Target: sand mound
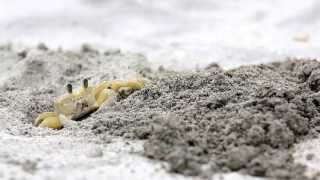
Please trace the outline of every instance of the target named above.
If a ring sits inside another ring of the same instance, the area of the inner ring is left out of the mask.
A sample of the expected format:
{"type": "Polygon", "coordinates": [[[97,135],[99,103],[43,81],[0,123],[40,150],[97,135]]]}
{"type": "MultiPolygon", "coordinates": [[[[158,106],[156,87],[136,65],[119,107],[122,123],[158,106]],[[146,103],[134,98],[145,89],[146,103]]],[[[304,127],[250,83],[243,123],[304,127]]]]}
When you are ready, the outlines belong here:
{"type": "Polygon", "coordinates": [[[93,118],[92,130],[96,133],[109,133],[126,137],[146,139],[144,147],[146,157],[167,161],[171,166],[171,171],[188,175],[200,175],[219,172],[237,171],[256,176],[290,179],[303,179],[304,166],[294,163],[292,152],[293,145],[305,138],[311,138],[317,134],[316,129],[320,122],[319,115],[320,94],[318,92],[320,86],[319,68],[320,63],[315,61],[289,60],[282,63],[275,63],[263,65],[245,66],[235,69],[225,71],[214,64],[199,72],[189,73],[173,72],[162,70],[146,73],[153,83],[138,92],[97,114],[93,118]]]}

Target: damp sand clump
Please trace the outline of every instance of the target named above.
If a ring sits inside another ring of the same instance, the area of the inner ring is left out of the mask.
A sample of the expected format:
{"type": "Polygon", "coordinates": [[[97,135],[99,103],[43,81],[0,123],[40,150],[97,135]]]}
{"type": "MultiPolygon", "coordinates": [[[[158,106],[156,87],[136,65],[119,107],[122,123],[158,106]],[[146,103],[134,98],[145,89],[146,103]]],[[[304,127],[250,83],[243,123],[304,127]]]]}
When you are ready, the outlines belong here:
{"type": "Polygon", "coordinates": [[[97,134],[105,133],[132,138],[145,139],[144,150],[144,155],[150,158],[169,162],[171,172],[180,173],[186,175],[203,175],[222,172],[237,171],[254,176],[271,177],[278,179],[304,179],[305,167],[294,162],[292,154],[294,145],[304,139],[316,137],[320,119],[320,63],[314,60],[287,60],[289,61],[258,65],[244,66],[230,70],[224,70],[214,64],[198,72],[178,72],[168,71],[162,68],[158,72],[148,70],[141,72],[153,82],[127,98],[123,99],[104,109],[90,118],[90,128],[97,134]]]}

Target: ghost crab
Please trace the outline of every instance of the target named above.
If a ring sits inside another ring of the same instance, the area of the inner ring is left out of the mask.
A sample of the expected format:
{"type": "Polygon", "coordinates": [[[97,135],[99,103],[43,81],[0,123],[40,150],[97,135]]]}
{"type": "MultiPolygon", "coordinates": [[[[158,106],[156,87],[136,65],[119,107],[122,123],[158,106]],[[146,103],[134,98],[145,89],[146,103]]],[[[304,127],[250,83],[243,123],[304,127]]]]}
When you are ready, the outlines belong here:
{"type": "Polygon", "coordinates": [[[77,121],[82,119],[101,108],[105,104],[113,97],[118,94],[127,96],[133,92],[133,91],[141,89],[145,84],[145,80],[119,81],[106,81],[99,84],[95,86],[89,86],[88,79],[84,79],[82,87],[78,91],[73,91],[71,84],[68,84],[67,87],[68,94],[62,96],[57,99],[54,103],[54,112],[44,112],[39,115],[34,121],[34,125],[38,127],[43,127],[55,129],[60,129],[64,126],[61,120],[67,120],[69,119],[77,121]]]}

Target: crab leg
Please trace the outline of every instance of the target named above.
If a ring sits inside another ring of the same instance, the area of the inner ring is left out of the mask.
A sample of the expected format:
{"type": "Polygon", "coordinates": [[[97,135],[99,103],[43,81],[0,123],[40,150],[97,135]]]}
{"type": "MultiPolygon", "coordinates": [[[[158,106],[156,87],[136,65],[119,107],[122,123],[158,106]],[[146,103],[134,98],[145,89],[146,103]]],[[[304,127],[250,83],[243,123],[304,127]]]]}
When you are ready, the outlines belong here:
{"type": "Polygon", "coordinates": [[[41,113],[37,118],[34,123],[36,127],[37,126],[40,127],[44,127],[56,129],[61,129],[62,127],[62,126],[61,122],[57,113],[53,112],[43,112],[45,113],[41,113]]]}
{"type": "Polygon", "coordinates": [[[113,91],[109,89],[105,89],[103,90],[98,94],[96,94],[96,102],[100,108],[102,104],[103,105],[107,100],[111,100],[113,96],[114,98],[116,95],[117,94],[113,91]]]}
{"type": "Polygon", "coordinates": [[[142,80],[134,80],[130,81],[106,81],[99,84],[95,87],[94,92],[97,104],[100,106],[110,97],[115,95],[115,92],[118,92],[122,90],[136,90],[140,89],[144,86],[145,82],[142,80]]]}
{"type": "Polygon", "coordinates": [[[122,88],[126,88],[134,90],[136,90],[140,89],[144,86],[145,82],[142,80],[133,80],[131,81],[116,81],[111,83],[111,89],[117,92],[122,88]]]}

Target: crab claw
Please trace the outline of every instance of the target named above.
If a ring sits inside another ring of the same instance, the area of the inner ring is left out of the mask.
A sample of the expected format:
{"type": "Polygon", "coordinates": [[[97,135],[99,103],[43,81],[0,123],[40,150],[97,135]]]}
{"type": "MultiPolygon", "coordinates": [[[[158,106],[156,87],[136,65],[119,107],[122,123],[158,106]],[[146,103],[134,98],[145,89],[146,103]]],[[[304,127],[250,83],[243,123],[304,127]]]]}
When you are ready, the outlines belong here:
{"type": "Polygon", "coordinates": [[[34,122],[34,125],[38,127],[42,127],[56,129],[61,129],[63,127],[59,118],[58,114],[54,112],[44,112],[39,115],[34,122]]]}

